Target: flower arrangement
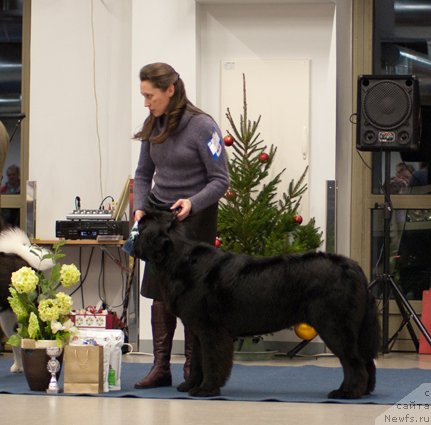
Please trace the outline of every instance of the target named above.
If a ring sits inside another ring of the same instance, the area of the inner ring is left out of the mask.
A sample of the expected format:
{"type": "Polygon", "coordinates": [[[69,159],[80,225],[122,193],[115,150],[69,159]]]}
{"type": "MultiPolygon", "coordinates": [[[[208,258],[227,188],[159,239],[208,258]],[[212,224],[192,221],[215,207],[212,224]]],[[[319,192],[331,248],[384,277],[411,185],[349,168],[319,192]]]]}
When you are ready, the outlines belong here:
{"type": "Polygon", "coordinates": [[[48,340],[56,340],[60,346],[77,330],[70,318],[73,302],[71,297],[63,292],[57,292],[59,287],[69,288],[80,281],[80,272],[74,264],[66,265],[60,265],[57,261],[65,255],[60,251],[64,242],[59,242],[53,246],[53,252],[43,255],[42,260],[52,258],[53,266],[49,274],[37,271],[30,267],[25,266],[12,273],[11,280],[9,303],[18,320],[18,325],[17,333],[11,336],[8,341],[10,345],[21,346],[21,339],[48,340]]]}

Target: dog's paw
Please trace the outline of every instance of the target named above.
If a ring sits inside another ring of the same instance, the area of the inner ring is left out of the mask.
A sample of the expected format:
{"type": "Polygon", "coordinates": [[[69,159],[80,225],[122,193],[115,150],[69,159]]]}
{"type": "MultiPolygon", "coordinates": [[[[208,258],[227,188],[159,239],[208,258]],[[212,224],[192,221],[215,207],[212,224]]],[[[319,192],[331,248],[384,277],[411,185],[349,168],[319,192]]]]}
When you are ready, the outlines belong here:
{"type": "Polygon", "coordinates": [[[341,389],[331,391],[328,395],[328,398],[337,399],[356,399],[361,398],[362,394],[356,391],[349,391],[341,389]]]}
{"type": "Polygon", "coordinates": [[[192,389],[192,385],[187,382],[186,380],[176,387],[179,392],[188,392],[192,389]]]}
{"type": "Polygon", "coordinates": [[[196,397],[209,397],[216,396],[220,395],[220,388],[215,388],[209,389],[201,387],[198,387],[190,389],[189,394],[190,395],[196,397]]]}
{"type": "Polygon", "coordinates": [[[12,373],[21,373],[23,372],[23,368],[22,365],[20,365],[16,363],[15,363],[11,366],[10,371],[12,373]]]}

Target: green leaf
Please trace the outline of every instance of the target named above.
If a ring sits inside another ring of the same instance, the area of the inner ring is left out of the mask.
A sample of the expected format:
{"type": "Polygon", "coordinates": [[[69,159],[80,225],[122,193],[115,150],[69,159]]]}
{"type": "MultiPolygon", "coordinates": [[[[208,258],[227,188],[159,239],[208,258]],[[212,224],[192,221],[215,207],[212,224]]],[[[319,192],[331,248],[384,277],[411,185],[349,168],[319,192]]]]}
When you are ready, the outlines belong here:
{"type": "Polygon", "coordinates": [[[14,334],[8,338],[7,343],[13,346],[20,347],[21,345],[21,337],[16,334],[14,334]]]}

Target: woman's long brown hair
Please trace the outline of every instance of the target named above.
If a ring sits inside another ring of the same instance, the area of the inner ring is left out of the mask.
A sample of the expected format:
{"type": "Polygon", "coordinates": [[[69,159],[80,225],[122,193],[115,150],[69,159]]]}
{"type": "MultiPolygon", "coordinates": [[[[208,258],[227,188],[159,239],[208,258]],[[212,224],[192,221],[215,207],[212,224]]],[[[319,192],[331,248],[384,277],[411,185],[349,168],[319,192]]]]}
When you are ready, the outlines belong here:
{"type": "Polygon", "coordinates": [[[166,111],[166,119],[163,128],[159,134],[152,134],[157,118],[151,114],[145,121],[141,130],[135,136],[135,138],[153,143],[163,143],[170,135],[174,133],[178,126],[182,116],[186,109],[195,114],[204,113],[200,109],[193,105],[187,98],[184,83],[177,72],[169,65],[165,63],[153,63],[145,66],[141,69],[139,75],[140,81],[148,81],[156,88],[165,92],[172,83],[175,89],[173,96],[171,98],[166,111]]]}

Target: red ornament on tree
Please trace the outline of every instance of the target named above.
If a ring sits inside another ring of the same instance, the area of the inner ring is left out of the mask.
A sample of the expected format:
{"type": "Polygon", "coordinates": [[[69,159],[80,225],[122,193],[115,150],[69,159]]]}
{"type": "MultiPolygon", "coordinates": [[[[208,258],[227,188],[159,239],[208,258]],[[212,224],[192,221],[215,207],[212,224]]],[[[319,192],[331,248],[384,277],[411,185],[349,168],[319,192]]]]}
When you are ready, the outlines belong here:
{"type": "Polygon", "coordinates": [[[297,214],[293,217],[295,223],[300,224],[302,223],[303,219],[301,215],[297,214]]]}
{"type": "Polygon", "coordinates": [[[235,191],[234,191],[230,189],[228,190],[227,191],[225,195],[228,200],[230,200],[234,199],[236,195],[235,191]]]}
{"type": "Polygon", "coordinates": [[[221,241],[219,237],[216,237],[215,242],[215,247],[218,248],[221,246],[221,241]]]}
{"type": "Polygon", "coordinates": [[[234,142],[234,138],[230,135],[226,135],[223,140],[224,140],[225,147],[226,146],[231,146],[234,142]]]}
{"type": "Polygon", "coordinates": [[[268,161],[269,159],[269,155],[267,153],[263,152],[259,154],[258,158],[261,163],[264,163],[268,161]]]}

